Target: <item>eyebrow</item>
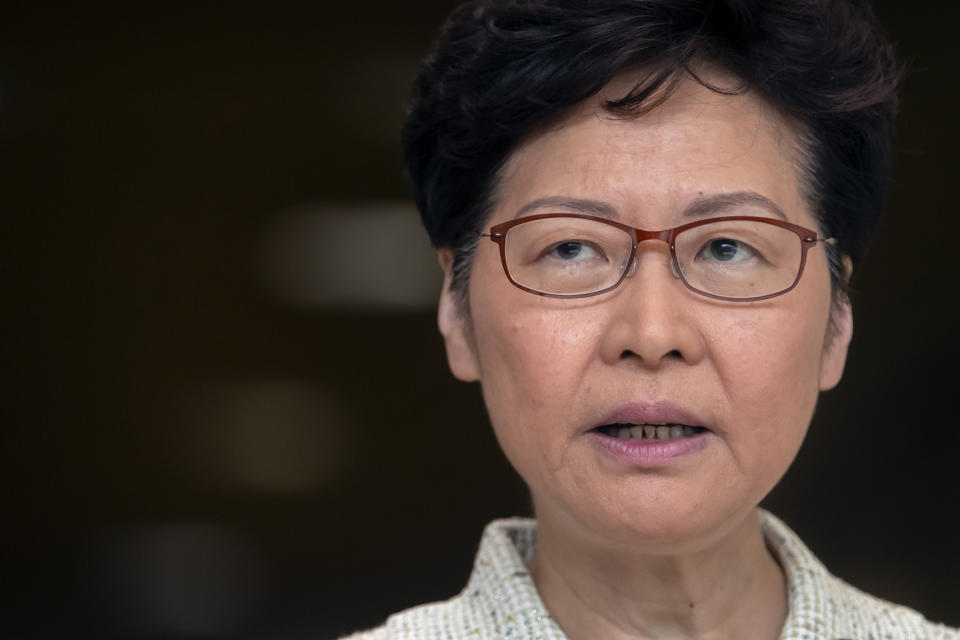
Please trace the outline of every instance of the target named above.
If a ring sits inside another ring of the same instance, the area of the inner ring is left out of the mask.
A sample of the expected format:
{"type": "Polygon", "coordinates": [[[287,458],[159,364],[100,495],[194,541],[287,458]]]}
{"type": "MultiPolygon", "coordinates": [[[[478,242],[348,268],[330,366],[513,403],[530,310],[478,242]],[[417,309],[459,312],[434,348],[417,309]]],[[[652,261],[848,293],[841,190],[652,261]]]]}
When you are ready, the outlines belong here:
{"type": "Polygon", "coordinates": [[[780,207],[772,200],[759,193],[751,191],[734,192],[714,194],[696,199],[684,208],[683,217],[702,217],[728,209],[746,205],[754,205],[765,209],[787,222],[787,217],[780,207]]]}
{"type": "Polygon", "coordinates": [[[614,206],[601,200],[575,198],[564,196],[548,196],[533,200],[521,207],[516,213],[514,218],[518,218],[524,214],[532,210],[545,207],[571,209],[580,212],[615,219],[619,217],[614,206]]]}
{"type": "MultiPolygon", "coordinates": [[[[783,211],[773,200],[754,191],[738,191],[736,192],[720,193],[698,198],[685,207],[683,213],[683,217],[703,217],[729,209],[745,205],[752,205],[761,207],[787,222],[787,217],[783,211]]],[[[546,196],[531,201],[520,208],[513,217],[518,218],[533,210],[544,207],[570,209],[580,212],[613,219],[619,218],[616,208],[609,203],[601,200],[576,198],[567,196],[546,196]]]]}

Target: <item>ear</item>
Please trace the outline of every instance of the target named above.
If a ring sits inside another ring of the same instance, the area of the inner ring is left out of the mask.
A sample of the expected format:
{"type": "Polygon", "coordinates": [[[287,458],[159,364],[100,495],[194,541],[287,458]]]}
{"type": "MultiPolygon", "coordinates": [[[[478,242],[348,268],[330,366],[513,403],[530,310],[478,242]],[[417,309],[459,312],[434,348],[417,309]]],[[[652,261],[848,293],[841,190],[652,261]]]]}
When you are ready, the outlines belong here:
{"type": "MultiPolygon", "coordinates": [[[[830,312],[832,320],[833,329],[827,337],[822,354],[820,366],[820,390],[825,391],[831,389],[837,385],[841,379],[853,331],[853,323],[851,303],[848,297],[844,296],[842,300],[833,305],[830,312]]],[[[848,256],[843,256],[844,280],[848,283],[852,270],[852,262],[848,256]]]]}
{"type": "Polygon", "coordinates": [[[451,249],[439,249],[438,258],[440,265],[444,272],[444,280],[438,306],[438,327],[444,339],[449,367],[456,378],[468,383],[479,380],[479,365],[468,319],[464,317],[464,312],[451,289],[453,255],[451,249]]]}

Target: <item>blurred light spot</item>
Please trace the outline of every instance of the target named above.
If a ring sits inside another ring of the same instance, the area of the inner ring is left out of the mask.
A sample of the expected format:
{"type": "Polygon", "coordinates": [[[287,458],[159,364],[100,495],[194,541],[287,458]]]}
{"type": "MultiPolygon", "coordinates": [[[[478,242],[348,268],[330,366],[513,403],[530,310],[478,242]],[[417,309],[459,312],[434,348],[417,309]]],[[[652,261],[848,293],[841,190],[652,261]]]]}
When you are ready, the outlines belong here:
{"type": "Polygon", "coordinates": [[[201,473],[218,484],[261,491],[292,492],[314,489],[333,479],[346,462],[349,446],[348,434],[330,400],[317,386],[299,381],[282,381],[219,386],[212,388],[201,398],[198,415],[190,417],[194,432],[199,441],[195,454],[201,473]]]}
{"type": "Polygon", "coordinates": [[[261,264],[261,276],[272,293],[288,303],[311,308],[356,308],[382,310],[426,309],[435,306],[443,276],[428,238],[413,204],[400,202],[353,205],[326,205],[306,206],[278,215],[265,233],[261,264]]]}
{"type": "Polygon", "coordinates": [[[238,630],[253,617],[264,598],[263,564],[259,554],[233,532],[215,525],[158,525],[133,531],[121,537],[112,554],[112,583],[116,591],[110,599],[115,618],[124,627],[142,632],[189,636],[223,635],[238,630]]]}

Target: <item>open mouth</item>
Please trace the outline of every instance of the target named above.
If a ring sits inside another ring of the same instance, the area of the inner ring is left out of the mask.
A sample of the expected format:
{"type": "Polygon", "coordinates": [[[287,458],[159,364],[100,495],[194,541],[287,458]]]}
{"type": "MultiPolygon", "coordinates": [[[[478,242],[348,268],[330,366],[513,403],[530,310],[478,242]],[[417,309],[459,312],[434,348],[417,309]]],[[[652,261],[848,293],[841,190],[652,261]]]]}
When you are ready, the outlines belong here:
{"type": "Polygon", "coordinates": [[[656,440],[665,441],[693,437],[708,430],[703,427],[672,423],[658,424],[639,424],[615,423],[596,427],[595,431],[607,436],[619,439],[646,440],[651,441],[656,440]]]}

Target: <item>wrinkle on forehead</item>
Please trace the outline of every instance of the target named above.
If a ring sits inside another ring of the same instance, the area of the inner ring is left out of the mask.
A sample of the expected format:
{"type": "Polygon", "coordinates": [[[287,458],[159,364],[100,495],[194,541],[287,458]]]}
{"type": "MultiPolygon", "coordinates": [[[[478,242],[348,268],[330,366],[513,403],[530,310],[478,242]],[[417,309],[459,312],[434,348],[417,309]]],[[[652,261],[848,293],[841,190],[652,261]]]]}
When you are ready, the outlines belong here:
{"type": "MultiPolygon", "coordinates": [[[[774,144],[778,155],[793,164],[799,193],[813,215],[815,206],[809,168],[810,145],[804,132],[797,122],[758,93],[747,90],[735,95],[719,93],[705,86],[690,76],[683,78],[665,101],[648,112],[635,116],[613,114],[605,106],[606,102],[626,96],[643,76],[643,70],[619,75],[598,93],[537,129],[519,144],[506,160],[498,173],[493,193],[495,206],[500,206],[518,172],[529,160],[525,151],[541,144],[548,138],[552,144],[559,145],[569,138],[571,130],[580,129],[576,126],[588,118],[605,125],[641,125],[651,136],[648,142],[654,144],[658,135],[661,148],[698,142],[700,137],[688,125],[697,122],[706,110],[717,107],[728,109],[732,117],[726,121],[737,128],[736,139],[749,141],[737,146],[748,154],[762,136],[774,144]],[[666,126],[685,122],[688,135],[686,141],[677,137],[677,127],[666,126]]],[[[742,85],[736,76],[708,63],[700,62],[693,68],[696,74],[711,85],[724,88],[742,85]]],[[[618,149],[610,148],[609,153],[629,153],[630,149],[625,146],[618,149]]],[[[598,158],[598,170],[602,170],[603,158],[598,158]]],[[[737,160],[731,149],[730,163],[737,160]]]]}

